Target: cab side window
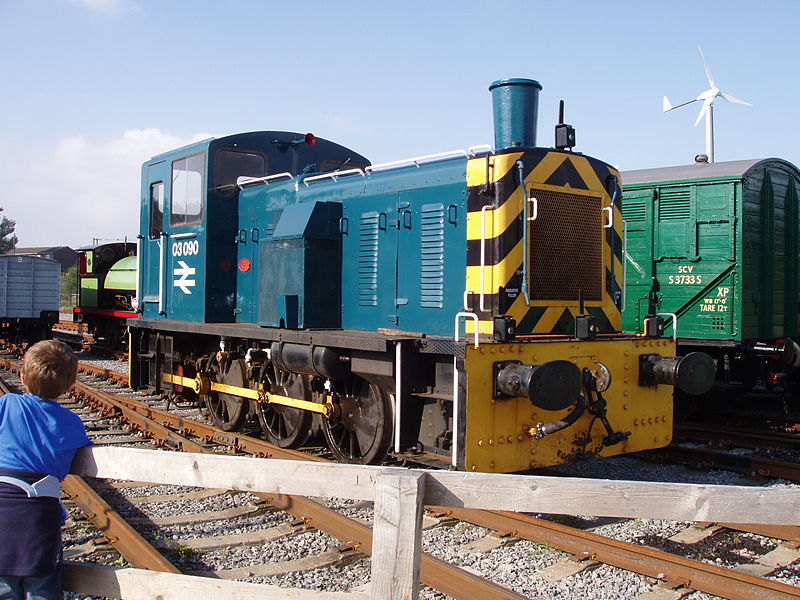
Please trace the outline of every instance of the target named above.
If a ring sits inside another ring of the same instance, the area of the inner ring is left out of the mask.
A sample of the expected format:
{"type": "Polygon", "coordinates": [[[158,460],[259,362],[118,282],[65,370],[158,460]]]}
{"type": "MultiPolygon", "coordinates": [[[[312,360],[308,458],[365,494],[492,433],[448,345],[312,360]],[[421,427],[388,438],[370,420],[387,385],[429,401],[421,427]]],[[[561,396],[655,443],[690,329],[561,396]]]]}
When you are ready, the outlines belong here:
{"type": "Polygon", "coordinates": [[[172,163],[172,188],[170,210],[170,226],[177,227],[201,223],[203,216],[203,200],[205,159],[204,152],[179,159],[172,163]]]}
{"type": "Polygon", "coordinates": [[[162,231],[163,225],[164,195],[164,182],[157,182],[150,185],[150,228],[149,237],[156,240],[160,235],[162,231]]]}

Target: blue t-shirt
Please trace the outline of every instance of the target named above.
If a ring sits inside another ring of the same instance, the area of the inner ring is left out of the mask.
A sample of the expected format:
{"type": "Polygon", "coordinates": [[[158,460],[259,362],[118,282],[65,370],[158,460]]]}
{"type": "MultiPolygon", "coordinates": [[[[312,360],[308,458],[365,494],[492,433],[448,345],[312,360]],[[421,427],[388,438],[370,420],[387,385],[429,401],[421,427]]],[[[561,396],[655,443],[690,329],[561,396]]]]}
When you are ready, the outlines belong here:
{"type": "Polygon", "coordinates": [[[62,481],[68,473],[76,450],[92,443],[87,436],[82,422],[78,416],[55,401],[43,400],[32,394],[6,394],[0,398],[0,468],[43,473],[56,476],[62,481]]]}
{"type": "MultiPolygon", "coordinates": [[[[0,397],[0,474],[15,477],[29,483],[35,482],[46,474],[56,476],[62,481],[69,471],[76,449],[91,443],[78,416],[54,401],[42,400],[33,395],[8,394],[0,397]]],[[[28,498],[22,489],[12,484],[0,483],[0,576],[46,576],[56,572],[61,562],[61,539],[60,526],[63,522],[62,509],[58,498],[44,497],[28,498]]]]}

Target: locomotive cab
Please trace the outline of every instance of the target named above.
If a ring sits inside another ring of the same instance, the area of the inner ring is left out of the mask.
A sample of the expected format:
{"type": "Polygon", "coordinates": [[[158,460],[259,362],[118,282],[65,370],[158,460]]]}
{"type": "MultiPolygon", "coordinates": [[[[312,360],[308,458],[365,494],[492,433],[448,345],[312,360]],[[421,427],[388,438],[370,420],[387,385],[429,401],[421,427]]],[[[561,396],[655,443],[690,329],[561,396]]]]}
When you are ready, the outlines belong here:
{"type": "Polygon", "coordinates": [[[299,174],[332,171],[344,165],[365,166],[370,163],[366,158],[342,146],[313,136],[286,132],[265,131],[234,135],[200,142],[155,157],[143,165],[140,246],[140,313],[146,318],[218,323],[233,322],[247,309],[240,305],[246,298],[236,291],[248,285],[248,277],[238,282],[236,274],[257,270],[258,253],[254,250],[268,232],[270,224],[258,226],[251,221],[255,213],[266,211],[269,207],[248,205],[240,200],[240,192],[251,184],[290,180],[299,174]]]}
{"type": "Polygon", "coordinates": [[[88,333],[114,349],[126,342],[126,319],[138,317],[135,308],[137,270],[136,265],[136,243],[121,241],[82,247],[78,249],[79,259],[77,277],[77,285],[78,295],[77,304],[73,309],[73,322],[86,324],[88,333]]]}

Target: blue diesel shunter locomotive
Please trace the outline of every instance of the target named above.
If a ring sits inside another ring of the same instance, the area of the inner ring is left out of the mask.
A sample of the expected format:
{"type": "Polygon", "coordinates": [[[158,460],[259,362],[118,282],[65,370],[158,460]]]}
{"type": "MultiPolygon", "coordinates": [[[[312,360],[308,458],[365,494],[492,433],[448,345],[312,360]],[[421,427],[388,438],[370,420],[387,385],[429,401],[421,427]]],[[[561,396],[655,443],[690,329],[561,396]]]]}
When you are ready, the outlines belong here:
{"type": "Polygon", "coordinates": [[[623,335],[620,331],[621,224],[619,174],[606,163],[571,151],[575,130],[561,122],[556,129],[556,149],[536,147],[536,112],[541,85],[529,79],[510,79],[493,83],[496,148],[480,147],[376,165],[354,151],[311,135],[266,130],[207,140],[154,157],[143,166],[139,247],[138,319],[130,319],[131,382],[202,401],[216,425],[232,431],[257,418],[267,440],[283,447],[298,447],[319,431],[339,461],[378,463],[389,453],[412,453],[468,470],[505,472],[662,446],[671,440],[673,384],[697,394],[709,385],[715,365],[706,354],[675,358],[674,341],[660,337],[656,316],[642,336],[623,335]]]}

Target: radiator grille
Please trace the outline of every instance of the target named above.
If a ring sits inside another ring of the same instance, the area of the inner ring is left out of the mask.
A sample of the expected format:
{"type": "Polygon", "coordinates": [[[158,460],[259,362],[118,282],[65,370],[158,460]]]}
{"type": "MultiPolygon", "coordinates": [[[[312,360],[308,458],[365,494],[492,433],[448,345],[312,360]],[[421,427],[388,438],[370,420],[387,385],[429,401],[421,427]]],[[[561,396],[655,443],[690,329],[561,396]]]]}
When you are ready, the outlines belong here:
{"type": "Polygon", "coordinates": [[[373,212],[362,213],[359,228],[358,275],[358,306],[377,306],[378,261],[379,241],[379,213],[373,212]]]}
{"type": "Polygon", "coordinates": [[[439,308],[443,307],[444,289],[444,208],[442,204],[428,204],[421,207],[420,260],[420,306],[424,308],[439,308]]]}
{"type": "Polygon", "coordinates": [[[578,299],[578,290],[582,289],[586,300],[598,301],[602,299],[602,227],[600,198],[533,188],[528,193],[538,201],[538,216],[529,225],[530,260],[529,265],[529,292],[532,300],[551,300],[574,301],[578,299]]]}

